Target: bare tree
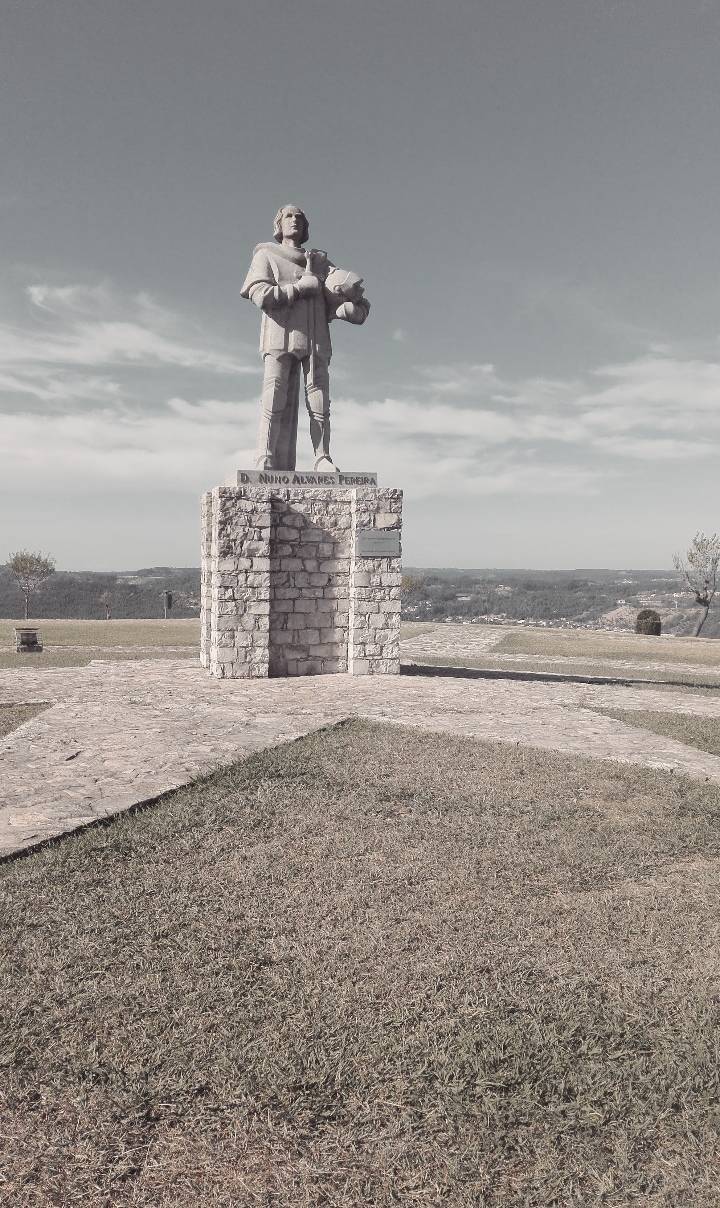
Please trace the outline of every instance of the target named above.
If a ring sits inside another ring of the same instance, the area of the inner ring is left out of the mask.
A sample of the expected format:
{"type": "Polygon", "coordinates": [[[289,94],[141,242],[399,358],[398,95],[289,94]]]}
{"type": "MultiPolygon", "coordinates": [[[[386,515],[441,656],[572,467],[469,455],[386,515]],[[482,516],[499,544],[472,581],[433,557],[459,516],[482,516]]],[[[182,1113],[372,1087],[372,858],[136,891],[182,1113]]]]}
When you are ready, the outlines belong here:
{"type": "Polygon", "coordinates": [[[106,615],[106,620],[111,620],[112,602],[112,593],[106,589],[100,596],[99,598],[105,609],[106,615]]]}
{"type": "Polygon", "coordinates": [[[408,574],[403,574],[401,578],[401,595],[406,596],[411,594],[414,592],[421,586],[422,580],[408,574]]]}
{"type": "Polygon", "coordinates": [[[684,557],[678,554],[674,555],[673,560],[676,570],[681,573],[702,611],[697,622],[693,636],[698,636],[707,618],[709,609],[717,589],[718,566],[720,565],[720,536],[714,534],[707,536],[702,532],[697,532],[684,557]]]}
{"type": "Polygon", "coordinates": [[[39,552],[33,552],[23,549],[11,554],[8,564],[8,568],[15,579],[24,597],[24,620],[29,618],[29,605],[31,594],[48,578],[55,572],[55,560],[51,556],[46,556],[39,552]]]}

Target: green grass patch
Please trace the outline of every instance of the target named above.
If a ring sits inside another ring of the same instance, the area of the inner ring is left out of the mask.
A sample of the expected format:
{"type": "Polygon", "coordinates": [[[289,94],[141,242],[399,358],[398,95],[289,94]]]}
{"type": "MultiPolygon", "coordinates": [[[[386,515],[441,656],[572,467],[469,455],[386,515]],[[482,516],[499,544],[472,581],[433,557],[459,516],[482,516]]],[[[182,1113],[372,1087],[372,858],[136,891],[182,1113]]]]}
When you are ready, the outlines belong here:
{"type": "Polygon", "coordinates": [[[0,739],[20,725],[36,716],[49,706],[43,704],[0,704],[0,739]]]}
{"type": "Polygon", "coordinates": [[[595,710],[629,724],[647,729],[655,733],[700,749],[715,755],[720,755],[720,720],[711,717],[649,710],[616,710],[603,708],[595,710]]]}
{"type": "Polygon", "coordinates": [[[720,668],[720,642],[716,639],[697,639],[689,637],[660,637],[575,629],[569,630],[523,627],[506,634],[494,649],[498,652],[550,656],[590,657],[610,660],[625,659],[635,662],[695,663],[710,668],[720,668]]]}
{"type": "Polygon", "coordinates": [[[720,789],[660,772],[353,721],[252,758],[169,796],[153,808],[83,832],[0,868],[3,937],[0,1200],[17,1208],[51,1204],[94,1206],[261,1205],[276,1208],[510,1205],[716,1205],[720,1140],[720,978],[716,954],[720,885],[720,789]]]}

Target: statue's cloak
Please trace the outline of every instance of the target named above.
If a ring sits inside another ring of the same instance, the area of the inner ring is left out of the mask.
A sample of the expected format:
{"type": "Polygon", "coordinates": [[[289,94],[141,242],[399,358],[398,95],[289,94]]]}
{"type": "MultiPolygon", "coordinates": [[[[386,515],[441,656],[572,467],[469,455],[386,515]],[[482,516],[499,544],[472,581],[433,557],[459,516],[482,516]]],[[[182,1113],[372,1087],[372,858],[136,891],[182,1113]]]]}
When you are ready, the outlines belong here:
{"type": "Polygon", "coordinates": [[[241,296],[248,298],[262,310],[260,348],[261,354],[289,352],[302,360],[311,354],[330,361],[332,349],[328,325],[329,316],[326,300],[323,292],[308,298],[294,296],[292,302],[278,303],[276,288],[294,286],[306,270],[307,259],[304,251],[273,243],[261,243],[255,248],[250,268],[241,289],[241,296]]]}

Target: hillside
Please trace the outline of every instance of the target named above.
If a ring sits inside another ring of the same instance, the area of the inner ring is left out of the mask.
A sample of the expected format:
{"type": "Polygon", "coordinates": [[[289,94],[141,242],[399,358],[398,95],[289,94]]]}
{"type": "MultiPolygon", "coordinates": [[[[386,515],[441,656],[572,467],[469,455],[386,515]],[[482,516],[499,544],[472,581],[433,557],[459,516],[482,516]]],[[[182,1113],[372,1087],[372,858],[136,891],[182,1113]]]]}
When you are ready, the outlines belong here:
{"type": "MultiPolygon", "coordinates": [[[[530,622],[555,627],[572,627],[633,630],[638,610],[647,607],[655,608],[660,615],[664,633],[692,634],[698,611],[690,594],[682,591],[678,576],[671,571],[645,571],[600,569],[565,571],[493,568],[470,570],[407,567],[404,576],[403,614],[407,619],[480,623],[530,622]]],[[[703,629],[703,636],[720,636],[720,604],[715,604],[703,629]]]]}
{"type": "MultiPolygon", "coordinates": [[[[172,615],[181,618],[199,616],[200,594],[200,571],[196,568],[153,567],[127,572],[76,572],[58,571],[33,595],[31,609],[33,618],[102,619],[106,617],[106,599],[113,618],[150,618],[163,616],[162,594],[166,589],[173,593],[172,615]]],[[[0,617],[23,618],[23,600],[15,582],[6,567],[0,567],[0,617]]]]}
{"type": "MultiPolygon", "coordinates": [[[[653,606],[660,614],[664,633],[692,634],[697,612],[690,595],[681,591],[678,577],[670,571],[644,571],[600,569],[568,571],[489,568],[471,570],[407,567],[404,574],[403,616],[410,620],[451,621],[473,623],[536,623],[552,627],[633,630],[638,609],[653,606]]],[[[34,618],[105,619],[107,599],[113,619],[162,617],[162,594],[166,589],[173,593],[172,616],[180,618],[198,617],[200,605],[200,569],[159,566],[119,572],[58,572],[33,596],[32,613],[34,618]]],[[[22,618],[22,597],[6,567],[0,567],[0,617],[22,618]]],[[[703,637],[720,637],[720,604],[715,604],[703,629],[703,637]]]]}

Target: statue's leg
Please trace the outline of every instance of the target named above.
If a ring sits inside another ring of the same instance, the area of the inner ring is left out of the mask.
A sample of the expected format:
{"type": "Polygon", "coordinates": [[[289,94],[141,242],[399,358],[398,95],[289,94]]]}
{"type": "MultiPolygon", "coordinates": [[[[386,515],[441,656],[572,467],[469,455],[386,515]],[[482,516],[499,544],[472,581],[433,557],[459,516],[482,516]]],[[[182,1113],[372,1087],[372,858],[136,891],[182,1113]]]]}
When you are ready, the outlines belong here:
{"type": "Polygon", "coordinates": [[[300,362],[293,356],[291,362],[287,391],[287,402],[283,413],[279,435],[276,447],[276,458],[274,469],[294,470],[296,466],[296,453],[300,375],[300,362]]]}
{"type": "Polygon", "coordinates": [[[294,357],[286,353],[267,353],[264,357],[264,375],[261,402],[261,409],[256,458],[256,468],[261,469],[277,469],[277,446],[282,430],[283,414],[287,405],[289,380],[293,366],[297,363],[294,357]]]}
{"type": "Polygon", "coordinates": [[[310,419],[310,432],[315,458],[315,469],[336,470],[330,455],[330,405],[328,361],[316,354],[303,362],[305,377],[306,403],[310,419]]]}

